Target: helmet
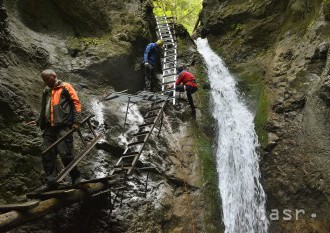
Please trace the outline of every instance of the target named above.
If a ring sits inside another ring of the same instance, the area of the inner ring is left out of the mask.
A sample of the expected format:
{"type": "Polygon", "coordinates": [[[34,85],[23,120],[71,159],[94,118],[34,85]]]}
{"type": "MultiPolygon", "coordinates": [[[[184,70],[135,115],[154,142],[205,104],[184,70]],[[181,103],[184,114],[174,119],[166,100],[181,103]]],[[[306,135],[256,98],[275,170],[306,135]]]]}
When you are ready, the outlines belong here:
{"type": "Polygon", "coordinates": [[[156,44],[160,46],[163,46],[164,43],[163,40],[159,39],[161,40],[157,40],[156,44]]]}
{"type": "Polygon", "coordinates": [[[186,70],[186,66],[184,65],[180,65],[180,66],[176,68],[177,72],[177,74],[181,73],[182,71],[186,70]]]}

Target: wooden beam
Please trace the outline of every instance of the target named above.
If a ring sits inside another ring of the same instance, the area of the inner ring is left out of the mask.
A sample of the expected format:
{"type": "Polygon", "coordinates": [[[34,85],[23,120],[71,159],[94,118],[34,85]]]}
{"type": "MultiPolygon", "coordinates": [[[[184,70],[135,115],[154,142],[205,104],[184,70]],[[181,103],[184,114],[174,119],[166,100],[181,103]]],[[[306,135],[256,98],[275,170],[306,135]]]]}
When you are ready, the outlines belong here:
{"type": "Polygon", "coordinates": [[[62,208],[70,204],[78,202],[87,198],[94,194],[106,189],[119,183],[121,181],[119,180],[112,180],[105,182],[93,183],[89,183],[81,185],[80,189],[75,189],[64,196],[58,197],[51,197],[45,200],[39,202],[39,204],[33,208],[23,211],[13,210],[9,212],[0,215],[0,232],[4,232],[15,228],[24,224],[24,223],[32,221],[41,217],[47,214],[62,208]]]}

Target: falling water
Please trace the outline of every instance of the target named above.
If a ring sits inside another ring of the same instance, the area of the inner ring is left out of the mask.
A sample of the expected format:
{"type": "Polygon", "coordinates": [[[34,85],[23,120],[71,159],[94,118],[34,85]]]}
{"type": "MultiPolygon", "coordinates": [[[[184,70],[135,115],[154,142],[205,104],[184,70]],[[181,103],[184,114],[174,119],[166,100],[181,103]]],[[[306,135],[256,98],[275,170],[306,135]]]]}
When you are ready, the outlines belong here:
{"type": "Polygon", "coordinates": [[[256,151],[258,144],[257,137],[254,128],[253,118],[254,118],[240,98],[235,86],[235,81],[229,72],[221,58],[216,55],[211,49],[206,39],[197,39],[197,48],[204,58],[207,66],[208,75],[212,89],[213,111],[213,115],[217,122],[219,132],[218,132],[216,156],[217,160],[217,169],[219,176],[219,188],[222,200],[223,218],[226,233],[263,233],[267,232],[268,226],[265,209],[265,193],[259,181],[260,175],[258,161],[258,155],[256,151]]]}
{"type": "MultiPolygon", "coordinates": [[[[94,116],[94,118],[97,123],[96,131],[99,133],[104,132],[105,128],[105,123],[104,110],[105,106],[101,101],[100,104],[96,98],[91,100],[91,105],[94,116]]],[[[108,174],[106,169],[107,163],[105,162],[107,155],[104,151],[98,149],[97,154],[92,166],[94,168],[92,169],[95,177],[93,178],[98,178],[106,176],[108,174]]],[[[104,138],[101,138],[100,141],[101,142],[105,140],[104,138]]]]}

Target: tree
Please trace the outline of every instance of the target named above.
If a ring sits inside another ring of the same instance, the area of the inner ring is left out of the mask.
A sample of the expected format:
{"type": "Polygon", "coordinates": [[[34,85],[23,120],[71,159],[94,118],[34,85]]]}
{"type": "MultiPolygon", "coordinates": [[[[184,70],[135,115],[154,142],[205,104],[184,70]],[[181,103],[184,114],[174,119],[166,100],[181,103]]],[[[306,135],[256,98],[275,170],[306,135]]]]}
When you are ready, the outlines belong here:
{"type": "Polygon", "coordinates": [[[154,0],[154,14],[157,16],[161,16],[163,15],[176,17],[176,22],[181,24],[186,27],[189,33],[191,34],[195,24],[198,19],[199,12],[201,11],[202,7],[202,0],[154,0]]]}

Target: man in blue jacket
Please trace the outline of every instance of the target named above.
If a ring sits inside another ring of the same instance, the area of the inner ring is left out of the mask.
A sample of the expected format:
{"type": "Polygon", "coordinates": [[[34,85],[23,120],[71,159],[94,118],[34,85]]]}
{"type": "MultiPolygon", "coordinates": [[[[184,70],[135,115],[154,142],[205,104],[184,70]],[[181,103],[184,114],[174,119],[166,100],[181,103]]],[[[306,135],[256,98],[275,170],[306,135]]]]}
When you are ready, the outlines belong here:
{"type": "Polygon", "coordinates": [[[153,43],[149,43],[146,48],[144,54],[144,59],[143,61],[145,69],[145,88],[146,90],[150,90],[151,88],[151,81],[155,79],[154,67],[157,57],[159,50],[163,45],[163,41],[161,40],[156,41],[158,42],[153,43]]]}

